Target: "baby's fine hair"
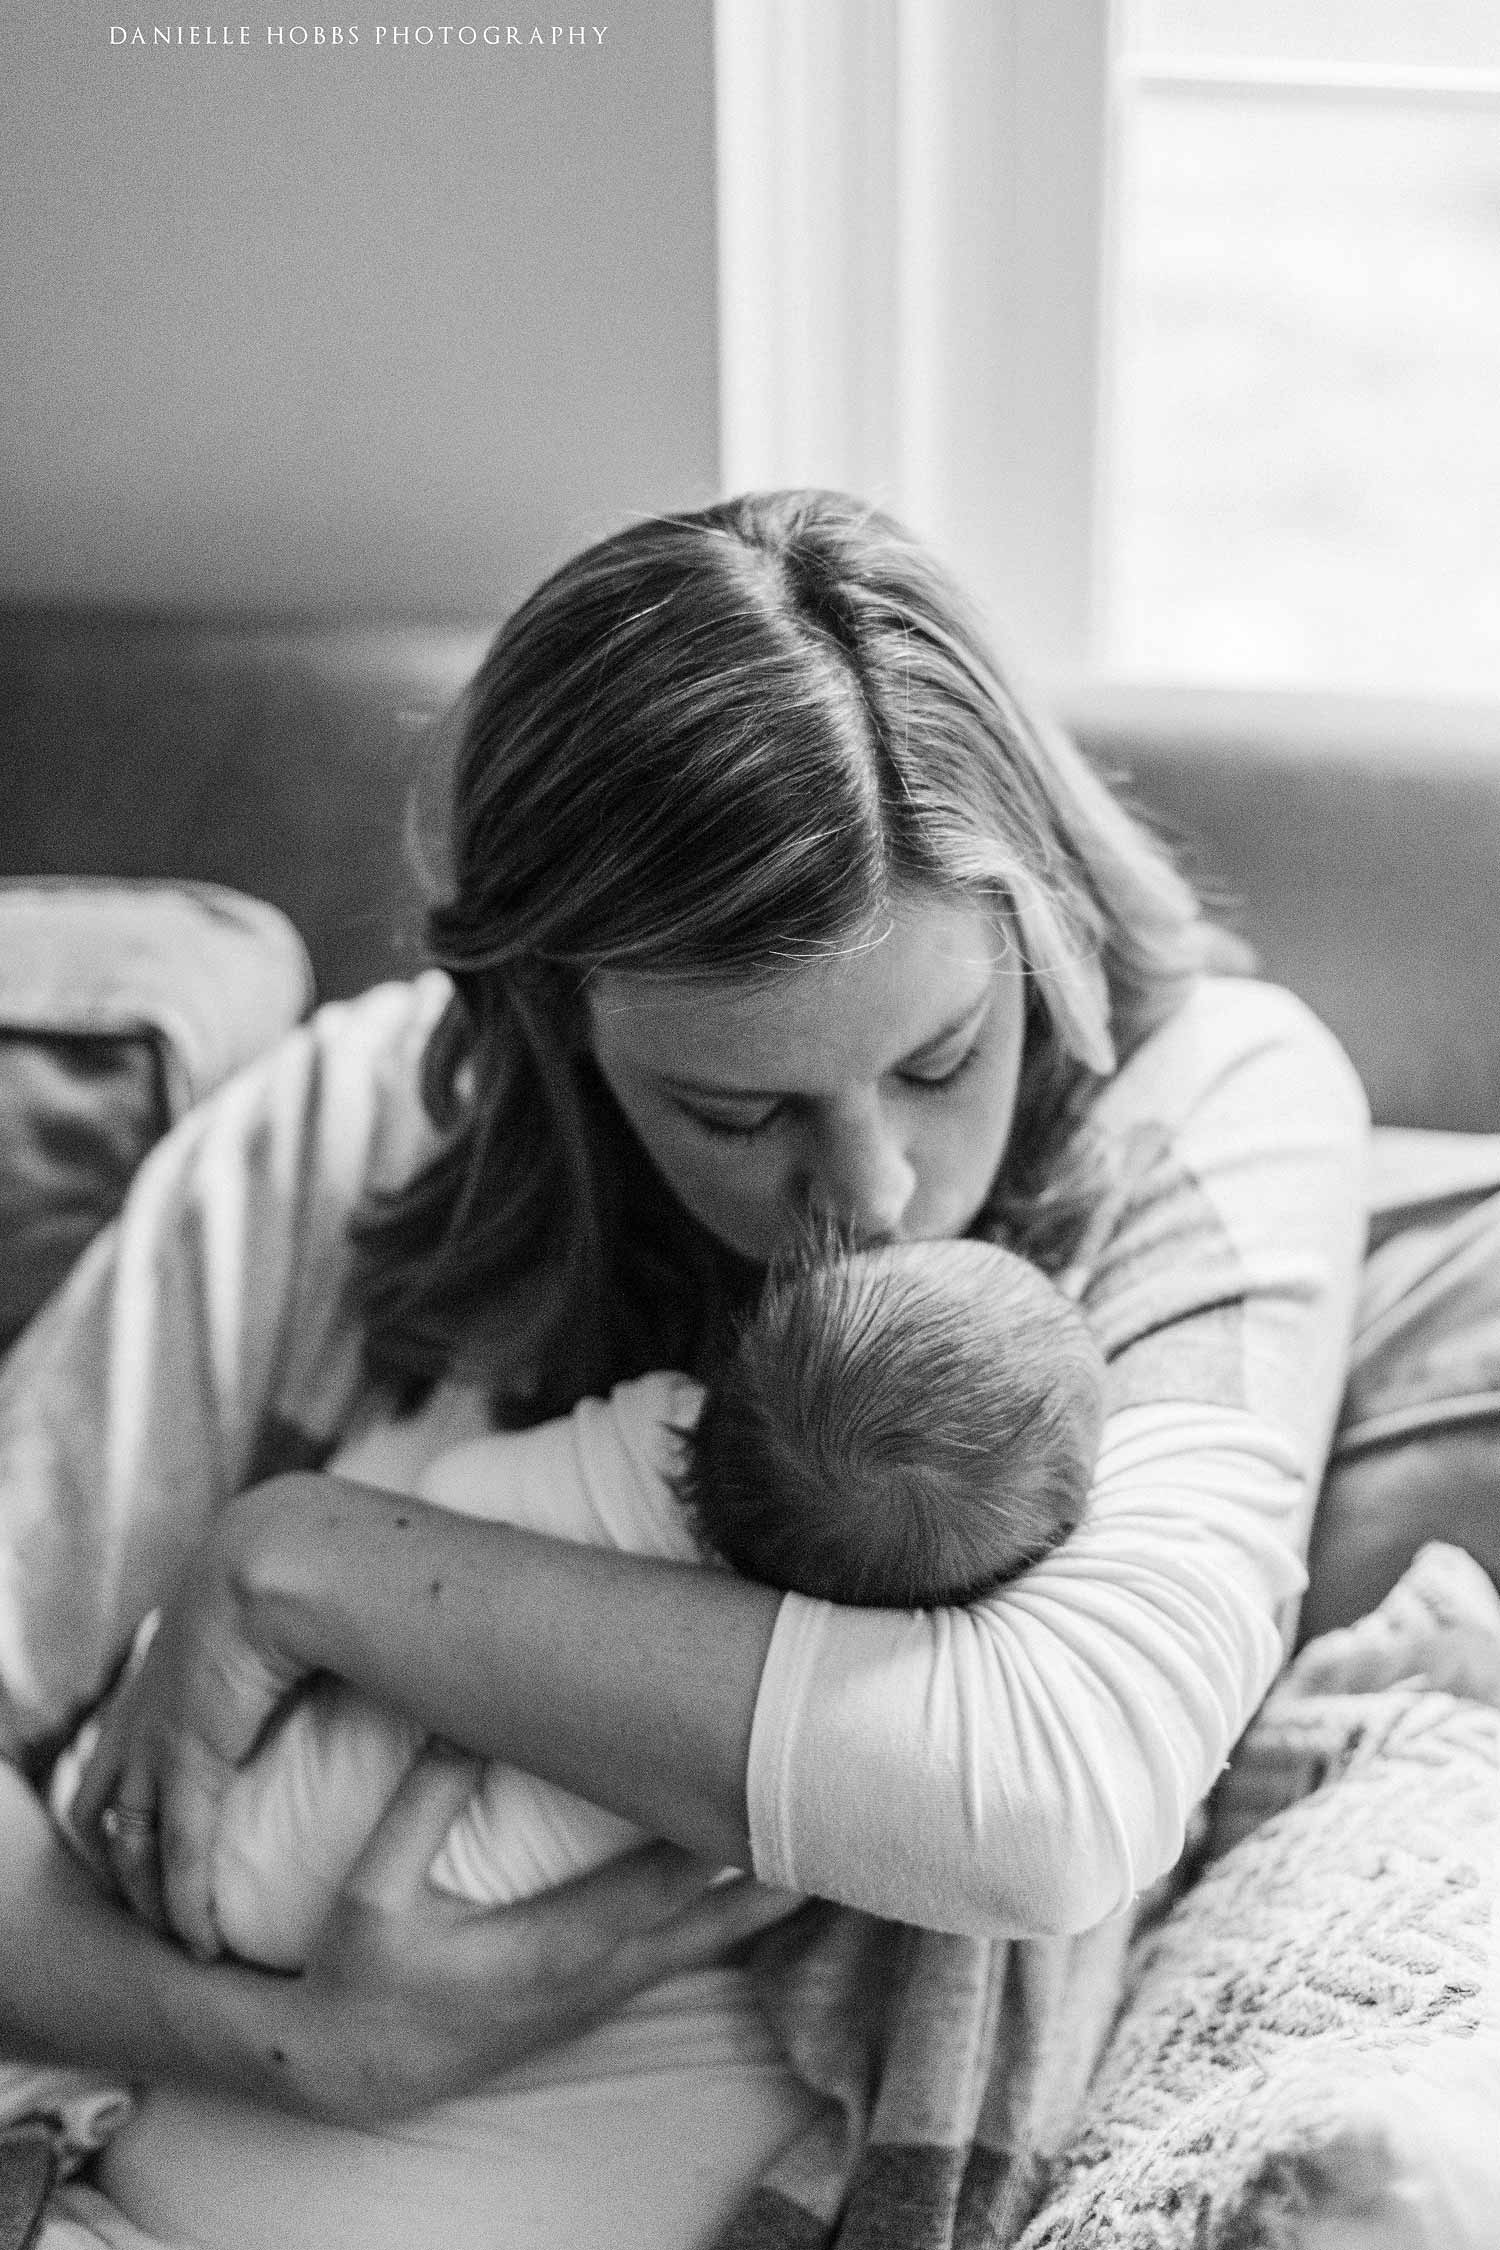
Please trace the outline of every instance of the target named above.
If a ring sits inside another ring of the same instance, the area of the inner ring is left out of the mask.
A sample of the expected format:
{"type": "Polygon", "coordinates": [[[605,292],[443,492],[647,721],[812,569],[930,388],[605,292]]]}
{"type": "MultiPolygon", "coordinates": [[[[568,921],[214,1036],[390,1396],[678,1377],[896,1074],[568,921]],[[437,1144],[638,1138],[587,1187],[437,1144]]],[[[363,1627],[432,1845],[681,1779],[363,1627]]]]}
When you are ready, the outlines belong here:
{"type": "Polygon", "coordinates": [[[1103,1366],[1098,1349],[1077,1309],[1029,1262],[985,1242],[963,1241],[888,1246],[844,1255],[804,1255],[772,1270],[756,1311],[709,1391],[687,1449],[680,1491],[708,1545],[741,1572],[784,1589],[858,1605],[914,1607],[971,1600],[1023,1571],[1066,1537],[1084,1512],[1102,1425],[1103,1366]]]}

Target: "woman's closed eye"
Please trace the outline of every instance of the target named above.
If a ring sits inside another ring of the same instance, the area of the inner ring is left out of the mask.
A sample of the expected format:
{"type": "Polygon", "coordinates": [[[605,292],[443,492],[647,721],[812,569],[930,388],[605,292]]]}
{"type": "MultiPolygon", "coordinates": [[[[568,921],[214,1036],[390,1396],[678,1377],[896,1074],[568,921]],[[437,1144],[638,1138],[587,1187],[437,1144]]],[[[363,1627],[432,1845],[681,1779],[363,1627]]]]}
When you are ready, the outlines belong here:
{"type": "MultiPolygon", "coordinates": [[[[786,1100],[774,1100],[751,1112],[732,1115],[717,1114],[683,1103],[684,1113],[711,1138],[734,1141],[751,1141],[765,1132],[788,1110],[786,1100]]],[[[975,1041],[954,1061],[901,1069],[894,1074],[901,1083],[923,1093],[938,1093],[957,1084],[979,1056],[979,1041],[975,1041]]]]}
{"type": "Polygon", "coordinates": [[[978,1058],[980,1044],[975,1040],[955,1061],[945,1062],[936,1067],[906,1068],[898,1074],[905,1084],[927,1091],[940,1091],[957,1083],[978,1058]]]}
{"type": "Polygon", "coordinates": [[[761,1134],[782,1114],[785,1104],[778,1101],[751,1115],[729,1117],[710,1114],[683,1104],[684,1113],[702,1130],[712,1138],[743,1141],[752,1140],[761,1134]]]}

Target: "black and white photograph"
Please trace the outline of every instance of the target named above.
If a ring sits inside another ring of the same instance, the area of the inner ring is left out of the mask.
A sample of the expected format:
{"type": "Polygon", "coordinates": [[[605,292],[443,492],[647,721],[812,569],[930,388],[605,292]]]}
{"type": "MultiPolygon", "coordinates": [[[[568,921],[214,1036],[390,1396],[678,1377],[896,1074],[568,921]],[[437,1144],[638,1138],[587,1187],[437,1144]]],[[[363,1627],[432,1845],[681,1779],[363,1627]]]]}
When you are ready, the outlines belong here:
{"type": "Polygon", "coordinates": [[[0,1],[0,2250],[1500,2250],[1500,14],[1491,0],[609,0],[554,14],[157,20],[114,0],[0,1]]]}

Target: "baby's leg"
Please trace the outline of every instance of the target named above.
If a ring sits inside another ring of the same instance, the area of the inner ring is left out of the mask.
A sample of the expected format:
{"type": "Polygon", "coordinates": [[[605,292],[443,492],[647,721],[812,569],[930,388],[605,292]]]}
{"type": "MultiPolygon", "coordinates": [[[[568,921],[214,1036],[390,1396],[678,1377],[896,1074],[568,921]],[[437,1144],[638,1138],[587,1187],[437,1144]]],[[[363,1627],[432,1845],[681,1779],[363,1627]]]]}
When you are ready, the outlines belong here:
{"type": "Polygon", "coordinates": [[[221,1938],[234,1954],[273,1968],[300,1967],[346,1875],[360,1854],[397,1786],[427,1739],[423,1731],[335,1681],[318,1681],[290,1705],[254,1756],[235,1778],[225,1799],[214,1857],[214,1909],[221,1938]]]}

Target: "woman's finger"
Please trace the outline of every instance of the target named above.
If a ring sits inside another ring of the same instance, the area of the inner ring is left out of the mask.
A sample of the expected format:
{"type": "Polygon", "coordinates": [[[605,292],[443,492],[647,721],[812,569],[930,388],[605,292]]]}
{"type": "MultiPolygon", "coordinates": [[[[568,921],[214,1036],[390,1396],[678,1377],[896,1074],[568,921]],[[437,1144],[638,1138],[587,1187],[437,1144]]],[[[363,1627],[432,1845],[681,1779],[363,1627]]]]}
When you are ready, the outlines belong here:
{"type": "Polygon", "coordinates": [[[752,1938],[798,1911],[807,1901],[798,1894],[772,1889],[747,1876],[737,1875],[727,1882],[713,1882],[707,1890],[664,1923],[634,1933],[620,1941],[603,1975],[612,2005],[665,1978],[714,1964],[752,1938]]]}
{"type": "Polygon", "coordinates": [[[706,1965],[795,1913],[807,1902],[801,1894],[766,1886],[750,1876],[737,1874],[726,1882],[717,1882],[677,1916],[637,1942],[657,1952],[661,1975],[706,1965]]]}
{"type": "Polygon", "coordinates": [[[176,1743],[175,1754],[161,1794],[158,1849],[164,1912],[170,1929],[199,1960],[210,1961],[223,1951],[213,1900],[213,1859],[226,1795],[234,1772],[204,1744],[190,1736],[176,1743]]]}
{"type": "Polygon", "coordinates": [[[70,1758],[76,1767],[71,1793],[57,1808],[64,1823],[132,1909],[159,1930],[166,1930],[159,1870],[158,1795],[152,1754],[141,1728],[142,1677],[159,1622],[159,1611],[144,1618],[109,1691],[60,1764],[53,1783],[65,1778],[70,1758]]]}
{"type": "Polygon", "coordinates": [[[158,1810],[154,1782],[150,1776],[128,1769],[99,1816],[98,1828],[117,1890],[136,1915],[163,1933],[167,1928],[160,1883],[158,1810]]]}
{"type": "Polygon", "coordinates": [[[114,1799],[121,1774],[129,1761],[131,1730],[137,1707],[139,1678],[159,1621],[159,1612],[151,1612],[143,1622],[115,1678],[84,1732],[93,1734],[72,1807],[72,1823],[87,1834],[99,1834],[99,1821],[107,1804],[114,1799]]]}
{"type": "Polygon", "coordinates": [[[803,1902],[797,1894],[772,1890],[749,1877],[721,1869],[671,1843],[655,1842],[511,1911],[534,1916],[554,1970],[562,1976],[604,1981],[612,2004],[662,1977],[707,1964],[795,1910],[803,1902]]]}
{"type": "Polygon", "coordinates": [[[444,1744],[433,1743],[424,1751],[399,1783],[374,1831],[341,1887],[345,1895],[365,1905],[389,1908],[412,1900],[424,1890],[430,1866],[456,1817],[471,1798],[482,1770],[479,1761],[444,1744]]]}
{"type": "Polygon", "coordinates": [[[102,1875],[108,1876],[109,1864],[100,1827],[101,1815],[114,1794],[122,1763],[120,1745],[106,1734],[102,1712],[89,1721],[60,1759],[51,1782],[53,1810],[75,1842],[102,1875]]]}
{"type": "MultiPolygon", "coordinates": [[[[508,1909],[518,1927],[524,1922],[539,1954],[559,1979],[593,1977],[611,1956],[673,1922],[719,1882],[721,1871],[708,1861],[670,1842],[658,1840],[602,1865],[577,1878],[508,1909]]],[[[628,1991],[650,1980],[649,1970],[622,1988],[628,1991]]]]}

